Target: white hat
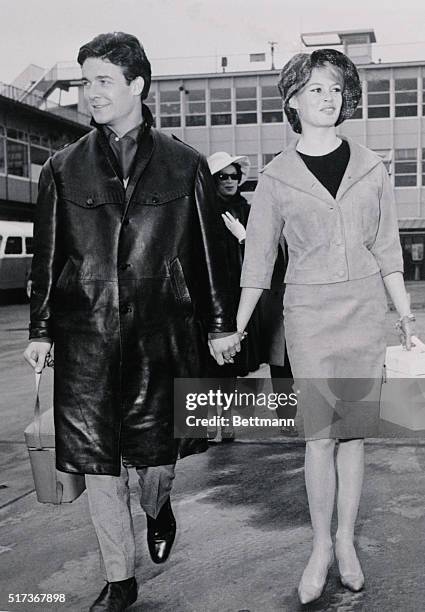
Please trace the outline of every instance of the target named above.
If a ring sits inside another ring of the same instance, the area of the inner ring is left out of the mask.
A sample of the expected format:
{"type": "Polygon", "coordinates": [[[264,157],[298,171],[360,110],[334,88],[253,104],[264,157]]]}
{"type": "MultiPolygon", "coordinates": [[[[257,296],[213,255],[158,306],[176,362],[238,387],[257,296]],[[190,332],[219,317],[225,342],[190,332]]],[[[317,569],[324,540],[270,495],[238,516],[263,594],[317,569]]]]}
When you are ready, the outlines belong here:
{"type": "Polygon", "coordinates": [[[208,157],[207,160],[210,170],[211,174],[213,175],[222,170],[228,166],[236,163],[240,166],[242,175],[240,182],[240,185],[247,180],[250,167],[250,162],[248,156],[231,156],[226,152],[216,152],[208,157]]]}

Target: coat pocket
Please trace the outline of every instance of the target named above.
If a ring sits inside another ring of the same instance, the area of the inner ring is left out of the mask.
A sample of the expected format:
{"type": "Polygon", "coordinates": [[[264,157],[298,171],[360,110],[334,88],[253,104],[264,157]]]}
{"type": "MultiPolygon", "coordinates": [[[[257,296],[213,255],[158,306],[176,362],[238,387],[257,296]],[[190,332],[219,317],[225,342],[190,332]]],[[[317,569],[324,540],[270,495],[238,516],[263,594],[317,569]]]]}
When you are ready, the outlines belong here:
{"type": "Polygon", "coordinates": [[[184,306],[188,307],[192,307],[192,302],[189,290],[187,286],[182,266],[180,261],[177,257],[168,264],[170,275],[171,281],[174,293],[179,303],[184,306]]]}

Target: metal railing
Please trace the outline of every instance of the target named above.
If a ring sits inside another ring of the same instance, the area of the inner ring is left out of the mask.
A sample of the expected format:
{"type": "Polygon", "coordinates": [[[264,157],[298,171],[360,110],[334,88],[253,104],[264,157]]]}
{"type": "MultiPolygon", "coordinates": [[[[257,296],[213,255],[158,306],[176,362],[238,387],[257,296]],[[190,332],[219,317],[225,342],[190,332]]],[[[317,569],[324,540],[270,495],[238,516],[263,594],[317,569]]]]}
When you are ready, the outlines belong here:
{"type": "Polygon", "coordinates": [[[6,83],[0,82],[0,94],[8,98],[47,112],[49,112],[84,125],[89,125],[90,121],[90,116],[68,107],[59,105],[51,101],[46,99],[42,96],[35,93],[29,93],[21,89],[6,83]]]}

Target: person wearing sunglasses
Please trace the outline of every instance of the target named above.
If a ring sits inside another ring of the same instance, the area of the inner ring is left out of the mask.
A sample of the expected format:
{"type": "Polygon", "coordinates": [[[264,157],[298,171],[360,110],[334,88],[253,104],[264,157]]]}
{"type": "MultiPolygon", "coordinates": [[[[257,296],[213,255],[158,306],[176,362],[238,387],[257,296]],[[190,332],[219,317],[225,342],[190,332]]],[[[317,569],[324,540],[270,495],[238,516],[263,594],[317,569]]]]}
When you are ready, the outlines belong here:
{"type": "MultiPolygon", "coordinates": [[[[240,293],[240,277],[244,253],[245,229],[248,219],[250,207],[247,201],[240,193],[240,186],[247,180],[250,166],[248,156],[232,156],[225,152],[217,152],[206,158],[216,186],[216,206],[227,229],[224,242],[225,254],[228,264],[228,273],[230,285],[233,289],[232,296],[236,311],[240,293]]],[[[241,346],[241,352],[226,360],[224,366],[218,366],[215,361],[211,359],[209,375],[212,378],[221,378],[227,387],[229,392],[234,391],[237,376],[245,376],[250,372],[257,370],[260,365],[260,339],[258,314],[256,310],[247,329],[248,333],[241,346]]],[[[235,436],[233,426],[213,428],[209,433],[210,442],[232,442],[235,436]]],[[[231,424],[231,412],[227,411],[226,416],[231,424]]]]}

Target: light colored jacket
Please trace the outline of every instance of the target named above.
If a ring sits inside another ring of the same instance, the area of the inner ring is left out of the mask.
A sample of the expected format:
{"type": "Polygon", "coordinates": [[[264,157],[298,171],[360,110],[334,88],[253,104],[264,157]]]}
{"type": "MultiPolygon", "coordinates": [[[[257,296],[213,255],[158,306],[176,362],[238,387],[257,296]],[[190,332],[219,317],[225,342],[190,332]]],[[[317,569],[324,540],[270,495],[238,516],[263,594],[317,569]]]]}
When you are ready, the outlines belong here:
{"type": "Polygon", "coordinates": [[[248,224],[241,287],[269,288],[278,246],[286,240],[288,246],[289,260],[284,283],[305,284],[324,284],[364,278],[379,272],[384,276],[396,271],[403,272],[403,262],[398,229],[397,216],[392,187],[386,170],[381,160],[375,153],[349,139],[350,158],[335,199],[310,171],[296,151],[296,141],[275,158],[264,168],[255,192],[248,224]]]}

